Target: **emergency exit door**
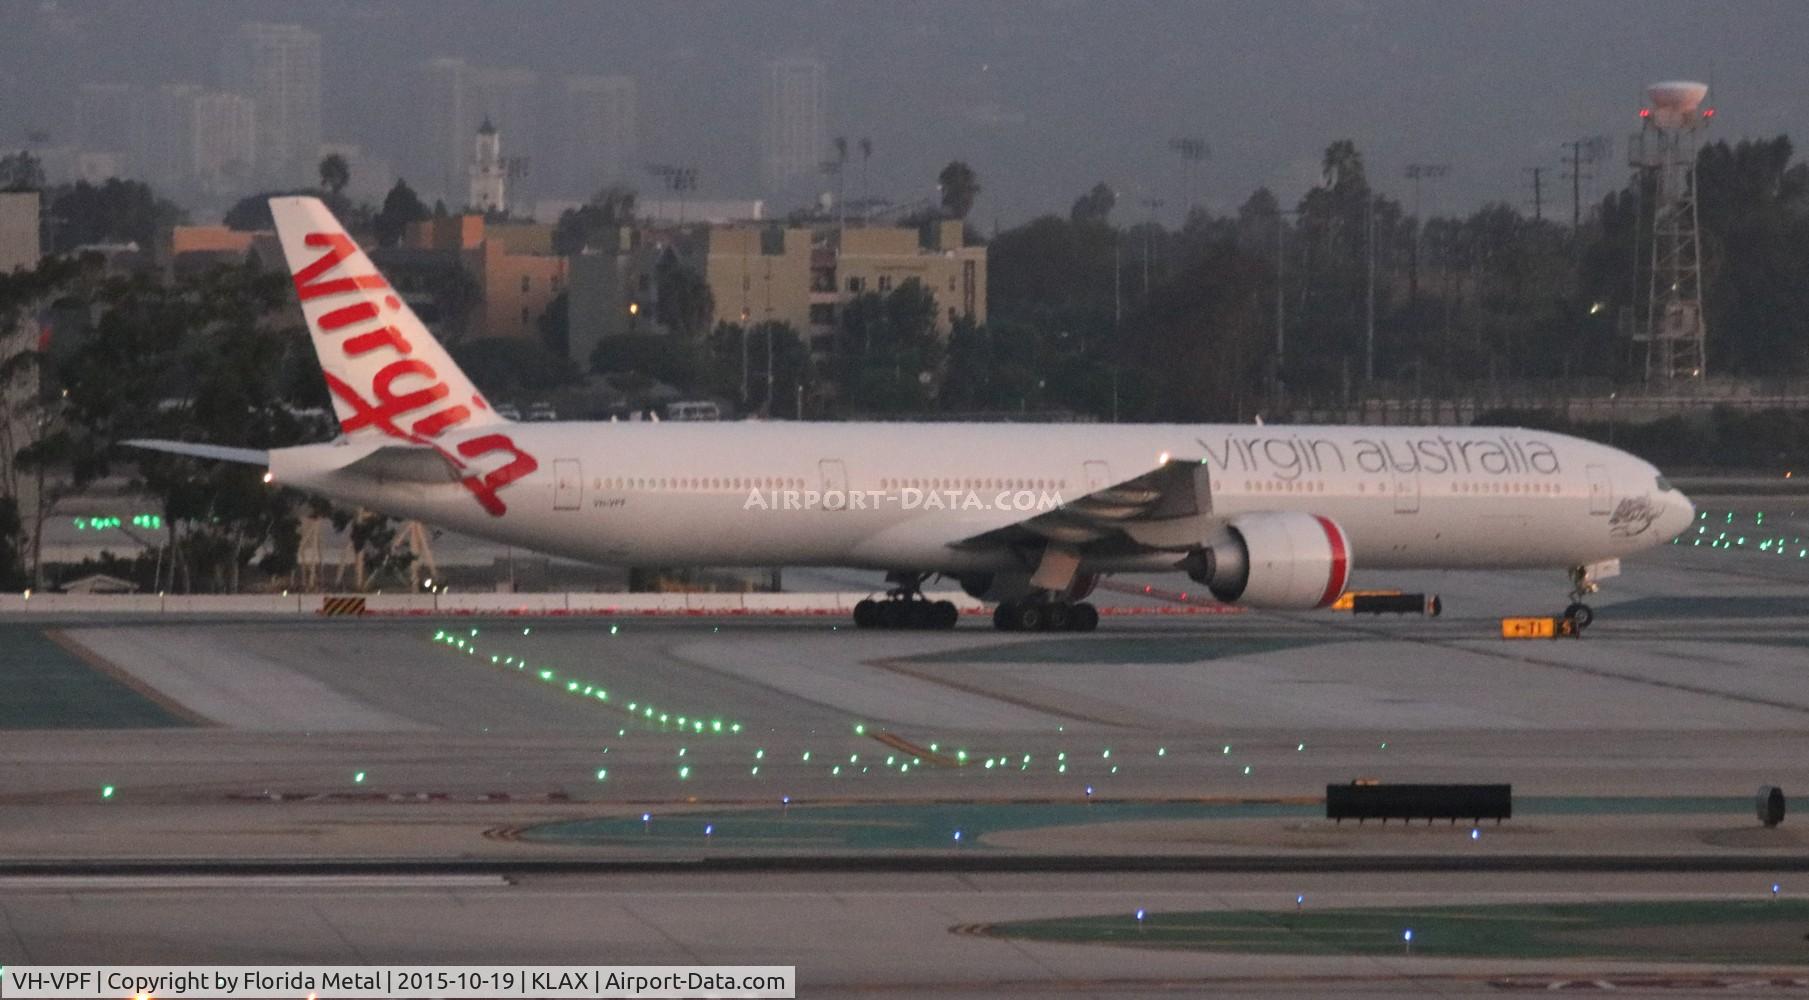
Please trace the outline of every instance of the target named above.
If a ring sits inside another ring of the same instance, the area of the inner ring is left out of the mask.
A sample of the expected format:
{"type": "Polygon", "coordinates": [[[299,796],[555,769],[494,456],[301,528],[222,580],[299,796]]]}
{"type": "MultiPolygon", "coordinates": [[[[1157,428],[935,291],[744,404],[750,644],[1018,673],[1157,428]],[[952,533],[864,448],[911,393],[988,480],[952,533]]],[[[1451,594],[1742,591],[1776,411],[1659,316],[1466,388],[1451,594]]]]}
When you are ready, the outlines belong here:
{"type": "Polygon", "coordinates": [[[553,506],[555,510],[576,510],[580,508],[582,495],[582,474],[579,459],[559,459],[554,461],[554,499],[553,506]]]}

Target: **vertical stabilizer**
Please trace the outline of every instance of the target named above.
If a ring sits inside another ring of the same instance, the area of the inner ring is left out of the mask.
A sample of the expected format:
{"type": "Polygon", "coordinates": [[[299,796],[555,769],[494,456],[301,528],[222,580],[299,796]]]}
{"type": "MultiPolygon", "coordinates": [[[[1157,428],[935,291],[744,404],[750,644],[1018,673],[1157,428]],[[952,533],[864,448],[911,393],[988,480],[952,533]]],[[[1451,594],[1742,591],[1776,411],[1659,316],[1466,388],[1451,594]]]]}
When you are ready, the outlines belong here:
{"type": "Polygon", "coordinates": [[[424,444],[448,431],[509,423],[498,415],[319,199],[310,197],[270,198],[273,218],[317,354],[329,386],[342,431],[349,437],[366,438],[379,435],[424,444]]]}

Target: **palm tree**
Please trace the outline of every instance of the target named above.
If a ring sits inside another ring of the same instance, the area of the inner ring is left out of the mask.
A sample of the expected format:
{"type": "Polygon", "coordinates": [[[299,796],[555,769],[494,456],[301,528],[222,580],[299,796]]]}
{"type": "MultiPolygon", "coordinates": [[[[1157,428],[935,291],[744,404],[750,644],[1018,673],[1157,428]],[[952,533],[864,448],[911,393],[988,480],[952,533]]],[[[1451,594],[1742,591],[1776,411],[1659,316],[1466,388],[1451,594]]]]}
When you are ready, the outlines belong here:
{"type": "Polygon", "coordinates": [[[938,175],[941,192],[941,205],[949,218],[965,220],[981,190],[976,173],[964,161],[953,160],[938,175]]]}
{"type": "Polygon", "coordinates": [[[337,200],[350,181],[350,168],[345,158],[336,152],[321,159],[318,166],[320,185],[331,195],[333,200],[337,200]]]}

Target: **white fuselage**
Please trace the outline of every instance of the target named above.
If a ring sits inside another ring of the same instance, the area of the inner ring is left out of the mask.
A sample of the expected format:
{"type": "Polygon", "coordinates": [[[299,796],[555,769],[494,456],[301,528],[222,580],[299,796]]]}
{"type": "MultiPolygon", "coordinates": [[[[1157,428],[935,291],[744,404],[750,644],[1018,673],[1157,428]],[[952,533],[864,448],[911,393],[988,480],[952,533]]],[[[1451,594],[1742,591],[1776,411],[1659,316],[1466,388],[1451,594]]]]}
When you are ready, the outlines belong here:
{"type": "MultiPolygon", "coordinates": [[[[1349,535],[1353,565],[1369,568],[1573,567],[1613,559],[1667,541],[1692,521],[1693,506],[1646,462],[1618,450],[1558,434],[1517,429],[1208,425],[1073,425],[866,423],[512,423],[506,433],[537,468],[497,491],[507,510],[492,514],[457,482],[387,481],[341,468],[380,442],[341,442],[274,451],[270,457],[274,481],[338,500],[549,553],[626,566],[823,565],[950,572],[1026,569],[1025,552],[959,543],[1173,462],[1203,463],[1210,474],[1210,512],[1219,519],[1256,511],[1298,511],[1330,517],[1349,535]]],[[[1082,571],[1171,568],[1178,554],[1163,551],[1091,557],[1082,571]]],[[[453,450],[462,437],[450,433],[440,443],[453,450]]]]}

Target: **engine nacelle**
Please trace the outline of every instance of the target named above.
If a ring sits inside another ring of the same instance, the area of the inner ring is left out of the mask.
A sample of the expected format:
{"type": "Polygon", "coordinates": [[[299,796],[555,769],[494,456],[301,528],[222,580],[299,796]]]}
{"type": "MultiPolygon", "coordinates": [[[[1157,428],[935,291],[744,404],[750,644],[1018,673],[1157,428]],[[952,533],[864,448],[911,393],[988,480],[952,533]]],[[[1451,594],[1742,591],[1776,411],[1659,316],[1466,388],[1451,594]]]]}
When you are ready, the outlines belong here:
{"type": "Polygon", "coordinates": [[[1255,607],[1295,610],[1328,606],[1344,593],[1352,564],[1351,549],[1347,536],[1337,523],[1323,516],[1291,512],[1259,512],[1234,517],[1186,562],[1185,567],[1191,579],[1207,586],[1217,600],[1255,607]]]}

